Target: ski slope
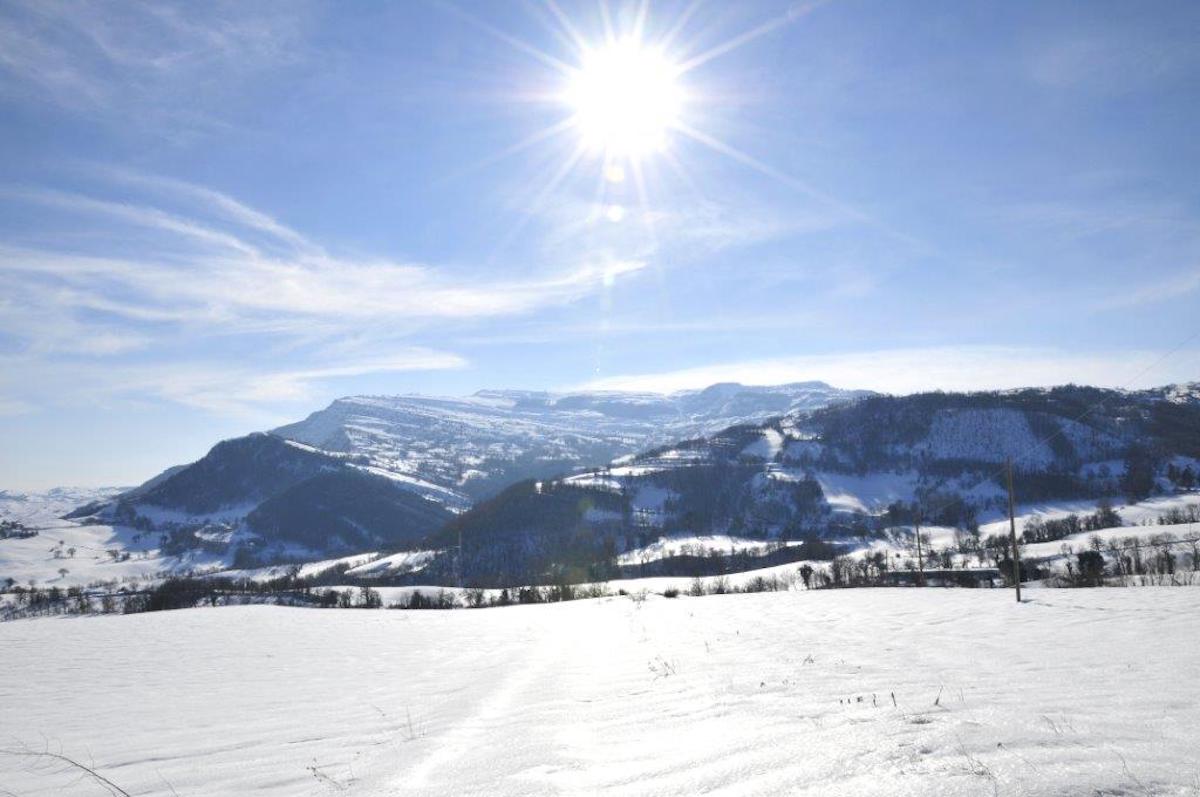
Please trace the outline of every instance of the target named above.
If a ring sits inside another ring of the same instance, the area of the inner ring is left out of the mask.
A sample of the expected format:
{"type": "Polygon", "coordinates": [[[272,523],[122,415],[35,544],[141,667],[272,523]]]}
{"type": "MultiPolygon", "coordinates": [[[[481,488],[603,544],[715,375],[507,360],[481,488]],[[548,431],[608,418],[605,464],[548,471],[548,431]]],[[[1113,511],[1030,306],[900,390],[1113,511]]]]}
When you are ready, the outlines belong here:
{"type": "Polygon", "coordinates": [[[85,762],[131,794],[397,795],[930,794],[950,795],[1195,794],[1200,778],[1200,592],[1191,588],[1040,590],[1029,602],[1016,606],[1008,590],[872,590],[772,593],[635,601],[624,598],[470,611],[315,610],[249,606],[140,615],[18,621],[0,626],[0,787],[20,795],[105,795],[99,785],[55,760],[12,754],[17,749],[57,752],[85,762]]]}

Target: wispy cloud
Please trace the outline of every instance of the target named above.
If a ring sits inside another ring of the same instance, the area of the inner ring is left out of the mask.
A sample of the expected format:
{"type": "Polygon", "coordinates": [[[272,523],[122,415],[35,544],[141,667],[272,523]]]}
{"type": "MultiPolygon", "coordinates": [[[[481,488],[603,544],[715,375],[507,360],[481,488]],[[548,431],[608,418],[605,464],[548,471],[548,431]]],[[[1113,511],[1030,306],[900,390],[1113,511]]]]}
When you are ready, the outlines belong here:
{"type": "Polygon", "coordinates": [[[1049,35],[1031,47],[1026,59],[1027,74],[1035,82],[1048,88],[1109,94],[1123,93],[1179,75],[1187,66],[1196,63],[1195,47],[1190,35],[1180,31],[1174,35],[1152,34],[1126,27],[1119,31],[1078,29],[1049,35]]]}
{"type": "MultiPolygon", "coordinates": [[[[642,199],[627,187],[596,197],[577,191],[564,191],[565,197],[536,211],[540,226],[540,248],[546,258],[561,260],[582,250],[599,253],[622,253],[623,257],[651,263],[666,271],[723,256],[746,256],[746,252],[770,245],[779,246],[791,241],[807,244],[799,253],[812,252],[815,242],[862,228],[853,217],[817,203],[803,200],[784,206],[775,205],[750,192],[742,193],[732,188],[711,196],[692,190],[658,197],[651,194],[642,199]],[[604,217],[615,204],[621,208],[621,221],[615,224],[604,217]]],[[[843,282],[823,265],[813,269],[821,271],[831,284],[843,282]]],[[[755,260],[756,273],[764,273],[764,264],[755,260]]],[[[789,267],[790,274],[796,276],[796,267],[789,267]]]]}
{"type": "Polygon", "coordinates": [[[22,415],[32,412],[36,409],[35,405],[23,401],[0,398],[0,417],[22,415]]]}
{"type": "Polygon", "coordinates": [[[90,166],[95,174],[120,182],[190,201],[197,206],[244,228],[257,231],[308,254],[325,254],[323,250],[298,232],[265,213],[240,202],[232,197],[210,188],[167,177],[146,174],[112,166],[90,166]]]}
{"type": "Polygon", "coordinates": [[[1183,298],[1200,291],[1200,268],[1193,268],[1170,275],[1165,278],[1142,282],[1138,287],[1109,296],[1096,305],[1098,309],[1107,309],[1130,308],[1183,298]]]}
{"type": "MultiPolygon", "coordinates": [[[[166,400],[222,411],[305,396],[314,382],[350,375],[463,367],[465,361],[457,354],[414,347],[411,335],[443,323],[471,324],[481,319],[520,315],[575,301],[645,267],[642,261],[599,258],[534,270],[520,277],[501,277],[475,269],[335,254],[269,215],[207,187],[137,173],[100,171],[105,177],[141,189],[136,202],[41,187],[0,187],[0,203],[23,209],[41,208],[34,244],[0,241],[0,287],[4,288],[0,333],[22,358],[26,374],[33,365],[51,382],[54,369],[79,374],[78,358],[115,357],[137,352],[137,366],[118,361],[92,372],[92,378],[121,394],[143,389],[166,400]],[[260,358],[266,348],[289,356],[288,368],[217,368],[188,353],[198,340],[226,337],[231,352],[248,348],[260,358]],[[44,244],[81,221],[97,232],[80,243],[44,244]]],[[[10,381],[5,390],[22,388],[10,381]]]]}
{"type": "Polygon", "coordinates": [[[230,366],[222,363],[190,363],[180,367],[132,367],[120,369],[115,377],[99,375],[111,394],[129,396],[155,396],[184,405],[229,415],[245,415],[285,403],[311,401],[317,386],[330,380],[374,374],[454,369],[465,367],[468,361],[455,354],[411,346],[384,357],[356,361],[330,362],[294,369],[265,370],[230,366]]]}
{"type": "MultiPolygon", "coordinates": [[[[196,311],[209,318],[213,308],[223,308],[221,316],[231,323],[260,311],[330,318],[458,318],[522,313],[540,306],[571,301],[619,277],[642,269],[644,262],[600,258],[524,279],[494,280],[481,274],[383,258],[349,258],[327,255],[323,248],[264,214],[210,189],[172,182],[173,190],[207,202],[208,208],[271,238],[267,245],[244,236],[235,226],[219,228],[214,218],[200,220],[151,206],[112,201],[50,189],[0,188],[0,200],[45,204],[73,214],[102,218],[162,234],[130,251],[127,237],[118,236],[107,254],[81,254],[48,248],[0,246],[0,271],[53,281],[76,290],[55,296],[59,300],[102,303],[113,285],[142,301],[126,303],[131,313],[154,312],[184,320],[196,311]]],[[[108,302],[109,309],[120,313],[119,304],[108,302]]]]}
{"type": "Polygon", "coordinates": [[[289,3],[286,15],[271,4],[187,4],[145,3],[99,4],[69,0],[13,0],[0,6],[0,92],[49,103],[68,109],[146,125],[164,117],[189,119],[193,124],[204,120],[203,98],[222,94],[242,75],[294,60],[305,18],[302,7],[289,3]],[[178,92],[179,80],[187,79],[191,91],[178,92]]]}
{"type": "Polygon", "coordinates": [[[934,390],[980,390],[1075,383],[1134,388],[1181,381],[1194,381],[1200,374],[1200,350],[1182,350],[1163,362],[1161,352],[1145,350],[1113,352],[1106,354],[1080,354],[1054,349],[990,346],[964,346],[852,352],[719,363],[657,373],[622,375],[600,378],[577,388],[668,392],[726,382],[762,385],[819,380],[841,387],[868,389],[897,394],[934,390]]]}
{"type": "Polygon", "coordinates": [[[526,325],[512,324],[505,331],[457,336],[453,341],[463,345],[482,346],[499,346],[554,343],[569,340],[579,340],[683,334],[688,335],[724,335],[754,332],[794,332],[812,327],[828,320],[824,317],[807,319],[794,315],[739,315],[725,317],[709,316],[693,317],[680,320],[658,320],[638,318],[603,319],[586,323],[555,321],[547,322],[539,321],[526,325]]]}
{"type": "Polygon", "coordinates": [[[76,361],[68,367],[52,361],[18,356],[0,358],[0,393],[14,393],[34,382],[41,398],[38,403],[17,399],[0,401],[0,412],[27,412],[37,406],[71,404],[83,399],[92,404],[123,400],[139,403],[160,400],[233,417],[254,418],[285,405],[310,402],[323,384],[333,380],[366,375],[465,368],[468,362],[457,354],[419,347],[397,347],[388,355],[362,359],[328,359],[302,367],[262,368],[206,359],[185,362],[115,363],[76,361]]]}

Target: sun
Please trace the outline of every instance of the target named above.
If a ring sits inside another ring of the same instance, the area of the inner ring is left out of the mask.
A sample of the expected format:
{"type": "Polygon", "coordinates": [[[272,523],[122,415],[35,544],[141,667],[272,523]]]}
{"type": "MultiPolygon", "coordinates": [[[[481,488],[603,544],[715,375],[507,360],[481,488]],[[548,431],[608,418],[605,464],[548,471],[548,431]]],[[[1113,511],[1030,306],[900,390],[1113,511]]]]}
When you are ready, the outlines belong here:
{"type": "Polygon", "coordinates": [[[568,75],[564,100],[573,111],[572,124],[578,131],[584,148],[590,153],[603,155],[610,160],[638,160],[666,148],[670,134],[678,122],[684,101],[684,93],[678,81],[680,69],[659,50],[646,46],[635,38],[628,38],[581,51],[580,66],[568,75]]]}
{"type": "Polygon", "coordinates": [[[675,19],[651,20],[649,0],[597,0],[600,26],[579,25],[552,0],[544,0],[533,13],[552,36],[549,50],[512,34],[464,10],[454,8],[454,13],[552,72],[548,77],[519,84],[511,99],[553,108],[538,118],[554,120],[467,169],[481,168],[516,155],[544,148],[544,155],[532,158],[538,169],[529,211],[503,236],[502,248],[567,184],[575,191],[579,174],[595,174],[594,193],[585,221],[590,225],[603,220],[617,226],[627,219],[640,221],[653,240],[656,220],[664,215],[654,209],[656,185],[668,172],[695,189],[691,164],[704,149],[818,198],[821,193],[711,133],[714,110],[722,104],[723,96],[706,90],[701,68],[808,15],[825,0],[797,0],[783,13],[712,43],[713,33],[720,30],[719,19],[701,26],[695,21],[701,2],[681,3],[675,19]]]}

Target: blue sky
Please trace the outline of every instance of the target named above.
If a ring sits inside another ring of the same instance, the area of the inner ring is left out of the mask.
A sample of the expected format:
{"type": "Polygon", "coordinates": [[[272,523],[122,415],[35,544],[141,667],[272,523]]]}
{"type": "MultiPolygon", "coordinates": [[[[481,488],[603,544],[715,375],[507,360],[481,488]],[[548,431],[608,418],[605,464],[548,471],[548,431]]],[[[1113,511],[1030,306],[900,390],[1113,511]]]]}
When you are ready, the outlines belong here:
{"type": "Polygon", "coordinates": [[[411,392],[465,394],[484,387],[678,389],[727,379],[760,384],[805,379],[898,392],[1080,382],[1139,386],[1200,378],[1196,307],[1200,307],[1200,101],[1200,5],[1192,3],[1016,2],[649,3],[640,39],[677,67],[682,104],[662,151],[614,165],[581,144],[563,88],[581,62],[579,40],[596,47],[637,29],[638,3],[152,4],[5,0],[0,15],[0,488],[132,483],[203,453],[215,440],[299,418],[342,394],[411,392]]]}

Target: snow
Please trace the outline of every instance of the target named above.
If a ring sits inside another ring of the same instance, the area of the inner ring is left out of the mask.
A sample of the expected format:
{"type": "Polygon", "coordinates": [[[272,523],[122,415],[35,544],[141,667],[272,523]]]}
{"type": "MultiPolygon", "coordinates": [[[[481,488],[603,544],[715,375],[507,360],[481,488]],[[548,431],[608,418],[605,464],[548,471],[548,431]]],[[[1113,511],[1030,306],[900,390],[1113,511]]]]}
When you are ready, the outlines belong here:
{"type": "Polygon", "coordinates": [[[1192,382],[1173,385],[1169,387],[1165,396],[1165,400],[1175,403],[1184,404],[1196,401],[1200,401],[1200,382],[1192,382]]]}
{"type": "Polygon", "coordinates": [[[643,547],[629,551],[618,557],[618,565],[634,565],[684,554],[685,546],[692,555],[706,555],[708,551],[716,550],[728,555],[731,550],[744,551],[757,555],[765,554],[773,543],[763,540],[722,535],[682,535],[662,538],[655,542],[643,547]]]}
{"type": "MultiPolygon", "coordinates": [[[[160,533],[120,525],[86,524],[60,519],[59,515],[79,504],[64,504],[56,490],[46,494],[28,495],[15,509],[0,503],[0,517],[10,517],[40,531],[36,537],[0,540],[0,583],[9,577],[22,586],[33,582],[42,587],[84,586],[98,582],[151,583],[168,576],[188,572],[211,573],[229,568],[228,556],[197,551],[178,556],[165,556],[158,548],[160,533]]],[[[300,575],[310,576],[343,562],[362,563],[378,555],[369,553],[344,558],[304,564],[300,575]]],[[[288,569],[287,565],[226,572],[230,575],[264,580],[284,575],[288,569]]],[[[311,556],[311,552],[297,546],[293,551],[298,557],[311,556]]],[[[176,513],[164,512],[163,517],[187,517],[176,513]]],[[[234,508],[222,511],[236,514],[244,510],[234,508]]]]}
{"type": "Polygon", "coordinates": [[[742,450],[741,455],[766,460],[771,460],[775,458],[784,445],[784,437],[780,431],[774,428],[768,427],[763,430],[761,436],[742,450]]]}
{"type": "MultiPolygon", "coordinates": [[[[1097,537],[1106,544],[1115,541],[1119,542],[1131,537],[1147,544],[1159,536],[1169,534],[1180,540],[1189,540],[1200,536],[1200,524],[1184,524],[1129,526],[1106,529],[1072,535],[1054,541],[1021,545],[1021,554],[1027,560],[1062,558],[1064,546],[1069,547],[1074,554],[1090,549],[1092,537],[1097,537]]],[[[1173,553],[1179,555],[1191,550],[1187,544],[1173,546],[1173,553]]]]}
{"type": "Polygon", "coordinates": [[[625,478],[644,477],[661,471],[663,468],[641,465],[623,465],[625,466],[610,467],[600,471],[595,470],[566,477],[562,481],[576,486],[596,488],[617,492],[621,492],[624,486],[620,480],[625,478]]]}
{"type": "Polygon", "coordinates": [[[287,439],[283,441],[288,445],[297,449],[311,453],[323,454],[330,455],[330,453],[322,449],[294,440],[287,439]]]}
{"type": "Polygon", "coordinates": [[[91,618],[27,620],[0,625],[0,739],[0,784],[17,794],[91,795],[105,790],[52,762],[10,755],[18,747],[59,752],[87,763],[131,794],[405,795],[920,794],[1194,794],[1200,773],[1195,741],[1200,733],[1200,592],[1182,588],[1043,590],[1019,606],[1008,590],[871,590],[773,593],[634,601],[624,598],[470,611],[317,610],[254,606],[91,618]]]}
{"type": "Polygon", "coordinates": [[[591,465],[684,439],[718,432],[735,424],[758,423],[794,410],[819,408],[864,394],[816,383],[767,387],[725,386],[713,391],[683,391],[669,395],[599,391],[563,394],[525,391],[482,391],[465,399],[414,395],[344,397],[300,422],[277,428],[274,433],[311,450],[323,449],[335,456],[365,458],[366,464],[387,474],[400,474],[416,480],[398,479],[398,483],[454,508],[466,506],[471,498],[463,488],[495,480],[497,488],[518,478],[523,468],[512,469],[519,462],[550,461],[591,465]],[[471,465],[471,474],[461,473],[462,465],[471,465]],[[434,492],[432,486],[449,492],[434,492]]]}
{"type": "MultiPolygon", "coordinates": [[[[605,490],[616,493],[620,493],[624,487],[619,480],[598,475],[592,473],[568,477],[562,481],[577,486],[593,488],[605,490]]],[[[537,488],[540,492],[542,483],[538,482],[537,488]]]]}
{"type": "Polygon", "coordinates": [[[630,503],[635,510],[650,511],[662,511],[665,503],[676,494],[669,489],[653,485],[641,485],[630,503]]]}
{"type": "Polygon", "coordinates": [[[48,518],[55,519],[85,504],[110,499],[131,488],[123,487],[83,488],[78,487],[58,487],[46,491],[34,492],[23,492],[0,490],[0,520],[11,520],[28,524],[39,524],[48,518]]]}
{"type": "Polygon", "coordinates": [[[831,508],[837,511],[852,511],[876,513],[886,510],[887,506],[896,501],[911,501],[916,483],[916,475],[912,473],[897,474],[889,472],[881,472],[863,476],[834,473],[818,473],[814,474],[831,508]]]}
{"type": "Polygon", "coordinates": [[[356,572],[358,568],[369,566],[379,560],[379,552],[370,552],[337,558],[307,562],[300,565],[284,564],[247,569],[230,569],[210,572],[209,575],[225,578],[263,582],[288,576],[293,568],[297,568],[296,575],[301,578],[311,578],[342,565],[348,566],[347,572],[356,572]]]}
{"type": "Polygon", "coordinates": [[[429,500],[442,503],[452,511],[464,511],[470,504],[456,492],[448,488],[414,477],[376,466],[364,465],[355,465],[359,470],[383,477],[408,488],[414,492],[429,500]]]}
{"type": "MultiPolygon", "coordinates": [[[[895,473],[883,471],[862,476],[835,472],[815,472],[811,474],[819,484],[831,509],[837,511],[879,514],[895,501],[912,501],[918,477],[914,472],[895,473]]],[[[804,469],[768,465],[767,477],[774,480],[787,481],[800,481],[807,477],[808,471],[804,469]]]]}
{"type": "Polygon", "coordinates": [[[373,577],[421,571],[436,556],[437,552],[432,550],[423,550],[419,551],[408,551],[394,554],[353,566],[347,573],[351,575],[365,577],[373,577]]]}
{"type": "Polygon", "coordinates": [[[84,525],[41,516],[36,522],[40,534],[31,538],[0,540],[0,581],[10,577],[23,586],[32,581],[43,587],[67,587],[101,581],[126,581],[134,579],[154,579],[163,571],[207,567],[217,561],[213,556],[198,553],[188,558],[162,557],[157,548],[159,535],[155,533],[140,533],[135,529],[102,525],[84,525]],[[107,554],[110,550],[129,554],[129,558],[122,561],[107,554]],[[72,548],[77,550],[73,557],[67,552],[72,548]],[[60,568],[69,571],[60,576],[60,568]]]}
{"type": "MultiPolygon", "coordinates": [[[[1172,509],[1179,509],[1191,506],[1200,506],[1200,491],[1152,498],[1133,504],[1124,504],[1117,498],[1110,502],[1127,525],[1155,524],[1160,516],[1172,509]]],[[[1096,512],[1097,500],[1081,500],[1077,501],[1060,501],[1037,504],[1026,504],[1018,507],[1016,512],[1017,532],[1021,532],[1026,521],[1035,517],[1043,519],[1061,519],[1071,514],[1084,515],[1096,512]]],[[[984,537],[994,534],[1008,535],[1009,531],[1009,520],[1005,517],[979,526],[984,537]]]]}

